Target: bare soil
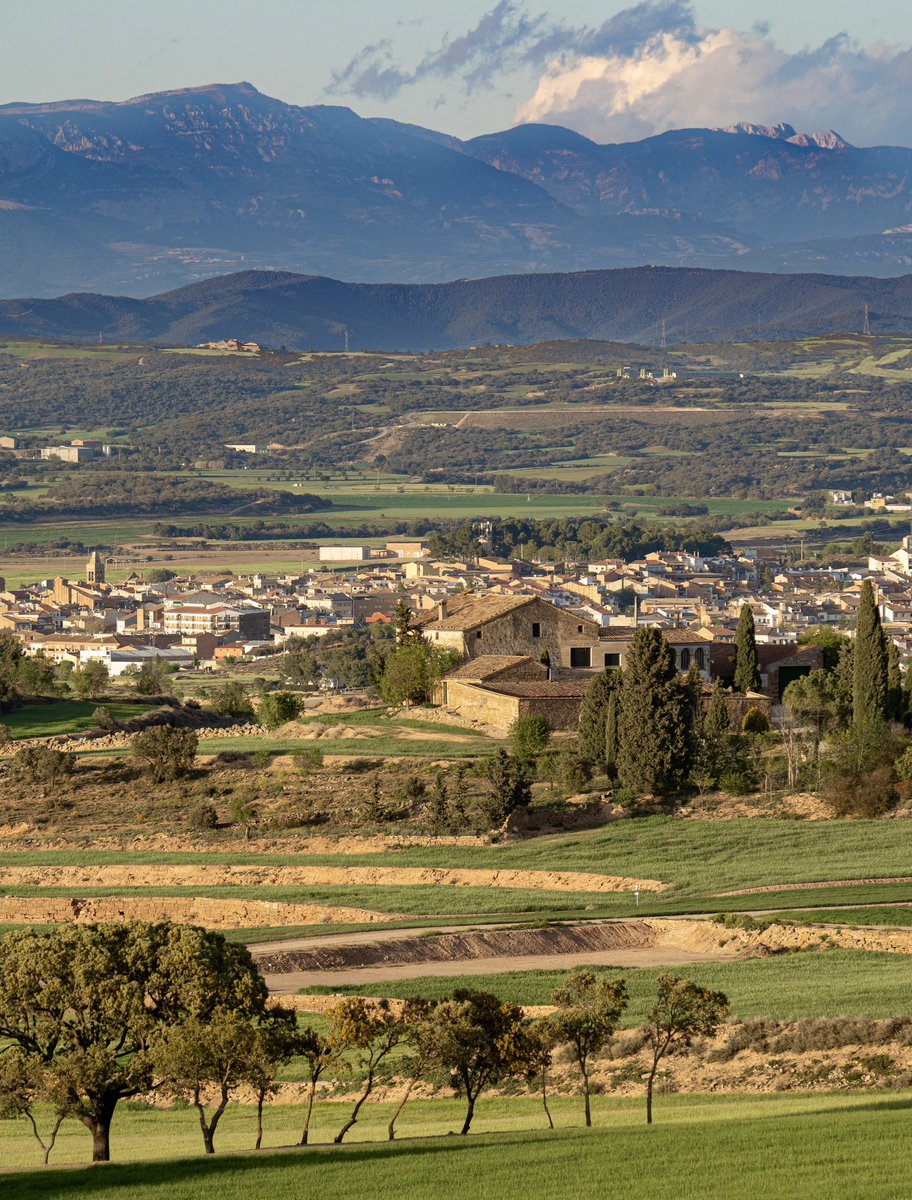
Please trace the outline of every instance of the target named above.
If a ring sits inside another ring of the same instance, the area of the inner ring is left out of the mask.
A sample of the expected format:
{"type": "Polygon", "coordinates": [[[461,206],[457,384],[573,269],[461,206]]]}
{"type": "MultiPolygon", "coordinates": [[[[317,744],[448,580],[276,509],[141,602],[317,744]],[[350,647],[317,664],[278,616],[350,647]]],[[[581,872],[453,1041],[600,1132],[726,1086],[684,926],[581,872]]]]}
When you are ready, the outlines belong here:
{"type": "MultiPolygon", "coordinates": [[[[339,885],[428,886],[523,889],[601,893],[631,892],[638,888],[643,891],[660,892],[671,886],[658,880],[628,878],[584,872],[562,872],[509,870],[344,866],[227,866],[208,864],[158,865],[153,869],[155,886],[209,887],[218,885],[251,886],[334,886],[339,885]]],[[[82,866],[7,866],[0,869],[0,880],[6,886],[31,886],[72,888],[91,887],[150,887],[150,867],[117,864],[82,866]]]]}
{"type": "Polygon", "coordinates": [[[735,897],[745,895],[756,895],[775,892],[815,890],[849,886],[871,886],[883,884],[903,884],[912,883],[912,876],[905,877],[888,877],[821,881],[767,885],[747,889],[743,889],[713,894],[717,897],[735,897]]]}
{"type": "Polygon", "coordinates": [[[212,929],[228,929],[321,924],[362,924],[390,921],[390,915],[357,908],[282,903],[265,901],[192,897],[107,897],[89,898],[0,896],[0,924],[33,924],[115,922],[139,920],[155,922],[164,921],[200,925],[212,929]]]}

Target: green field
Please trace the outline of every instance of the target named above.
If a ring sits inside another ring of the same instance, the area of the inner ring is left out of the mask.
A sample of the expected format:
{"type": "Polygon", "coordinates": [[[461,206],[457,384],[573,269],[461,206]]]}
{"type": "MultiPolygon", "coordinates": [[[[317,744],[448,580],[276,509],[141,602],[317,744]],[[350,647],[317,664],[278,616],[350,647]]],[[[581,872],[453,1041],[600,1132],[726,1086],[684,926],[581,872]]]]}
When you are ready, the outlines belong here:
{"type": "MultiPolygon", "coordinates": [[[[308,855],[307,861],[315,865],[415,866],[466,867],[563,871],[575,870],[664,880],[675,884],[675,893],[643,894],[640,902],[651,905],[687,896],[704,897],[727,890],[822,880],[861,880],[911,874],[906,823],[899,821],[865,820],[810,822],[781,819],[737,819],[713,822],[659,816],[616,822],[596,830],[549,836],[490,847],[448,845],[404,846],[379,853],[344,855],[308,855]]],[[[189,863],[292,865],[302,860],[292,853],[235,854],[219,853],[217,838],[194,854],[72,850],[13,853],[0,851],[0,865],[58,865],[189,863]]],[[[734,897],[740,908],[780,908],[783,895],[791,897],[789,906],[823,907],[836,902],[828,897],[835,889],[780,892],[734,897]]],[[[912,884],[849,884],[848,891],[905,889],[912,894],[912,884]]],[[[361,743],[367,757],[369,743],[361,743]]]]}
{"type": "MultiPolygon", "coordinates": [[[[30,1171],[4,1177],[4,1196],[14,1200],[246,1200],[264,1194],[280,1197],[325,1196],[340,1200],[563,1200],[573,1197],[618,1200],[644,1194],[652,1200],[872,1200],[900,1200],[912,1192],[912,1159],[907,1155],[910,1094],[815,1096],[811,1095],[708,1098],[659,1097],[654,1127],[645,1127],[641,1100],[595,1100],[595,1128],[580,1129],[579,1103],[555,1100],[556,1131],[544,1130],[541,1109],[532,1100],[479,1103],[477,1136],[429,1139],[455,1127],[460,1109],[456,1102],[412,1103],[402,1118],[399,1144],[370,1145],[354,1142],[340,1149],[313,1147],[305,1151],[181,1160],[180,1155],[199,1155],[199,1136],[192,1113],[120,1113],[114,1122],[113,1155],[134,1162],[79,1170],[30,1171]]],[[[251,1113],[233,1109],[226,1116],[219,1136],[225,1150],[251,1146],[253,1138],[251,1113]]],[[[267,1114],[267,1145],[293,1141],[300,1113],[274,1109],[267,1114]]],[[[84,1157],[88,1138],[84,1132],[64,1136],[59,1162],[84,1157]]],[[[388,1106],[375,1106],[364,1115],[374,1137],[380,1137],[388,1106]]]]}
{"type": "MultiPolygon", "coordinates": [[[[884,1018],[912,1013],[912,957],[906,955],[829,949],[804,951],[767,958],[727,962],[689,964],[672,970],[701,985],[725,992],[731,1002],[733,1019],[742,1020],[763,1017],[784,1020],[824,1017],[884,1018]]],[[[437,1000],[450,995],[456,987],[484,988],[515,1004],[546,1005],[568,973],[564,971],[535,970],[482,976],[447,977],[435,976],[371,985],[341,985],[311,991],[396,997],[419,996],[437,1000]]],[[[640,1026],[654,1001],[656,976],[669,968],[593,968],[595,974],[626,979],[630,1000],[623,1022],[627,1026],[640,1026]]]]}
{"type": "Polygon", "coordinates": [[[148,701],[126,701],[98,699],[90,701],[62,700],[47,704],[28,704],[18,709],[4,714],[2,719],[14,739],[56,736],[74,733],[93,726],[92,714],[99,705],[105,705],[117,721],[126,721],[158,706],[148,701]]]}

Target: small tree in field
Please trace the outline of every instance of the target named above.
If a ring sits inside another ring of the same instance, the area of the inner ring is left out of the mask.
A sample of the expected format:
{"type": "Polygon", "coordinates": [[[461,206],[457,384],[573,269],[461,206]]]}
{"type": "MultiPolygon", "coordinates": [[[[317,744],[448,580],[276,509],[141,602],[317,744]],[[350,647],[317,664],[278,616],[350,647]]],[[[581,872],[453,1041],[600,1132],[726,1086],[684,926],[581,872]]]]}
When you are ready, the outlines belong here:
{"type": "Polygon", "coordinates": [[[198,736],[196,731],[165,725],[151,727],[133,735],[131,742],[132,753],[141,765],[144,772],[156,783],[173,780],[187,774],[192,767],[198,749],[198,736]]]}
{"type": "Polygon", "coordinates": [[[353,997],[339,1002],[333,1012],[330,1039],[340,1051],[354,1051],[358,1066],[364,1075],[364,1087],[354,1106],[353,1111],[334,1139],[334,1144],[340,1144],[357,1121],[361,1107],[374,1089],[379,1066],[405,1038],[405,1027],[402,1021],[392,1010],[387,1000],[372,1001],[359,997],[353,997]]]}
{"type": "Polygon", "coordinates": [[[341,1053],[341,1047],[329,1038],[325,1037],[309,1026],[298,1034],[295,1050],[295,1054],[304,1061],[308,1074],[308,1093],[305,1111],[305,1116],[300,1145],[308,1145],[309,1131],[317,1085],[323,1074],[337,1062],[341,1053]]]}
{"type": "Polygon", "coordinates": [[[435,1038],[432,1063],[450,1074],[453,1087],[466,1098],[467,1108],[461,1134],[468,1135],[477,1100],[484,1090],[513,1075],[527,1073],[528,1055],[523,1027],[523,1014],[520,1007],[503,1002],[491,993],[458,989],[451,999],[441,1002],[434,1012],[435,1038]]]}
{"type": "Polygon", "coordinates": [[[259,700],[256,711],[257,721],[268,729],[273,730],[288,722],[295,720],[301,713],[301,702],[294,693],[283,691],[264,694],[259,700]]]}
{"type": "Polygon", "coordinates": [[[408,1082],[388,1125],[388,1139],[392,1142],[395,1138],[395,1125],[411,1095],[415,1085],[422,1078],[433,1058],[436,1036],[435,1015],[436,1001],[413,998],[405,1000],[401,1016],[405,1044],[410,1052],[406,1060],[408,1082]]]}
{"type": "Polygon", "coordinates": [[[508,731],[513,756],[521,762],[533,762],[547,747],[552,732],[544,718],[532,715],[524,715],[516,718],[512,723],[508,731]]]}
{"type": "Polygon", "coordinates": [[[212,1014],[204,1021],[192,1016],[165,1030],[154,1051],[153,1062],[163,1082],[164,1089],[173,1095],[188,1099],[197,1110],[206,1154],[214,1154],[214,1139],[219,1122],[233,1094],[243,1085],[253,1085],[265,1092],[271,1081],[264,1081],[264,1062],[259,1032],[255,1024],[242,1014],[220,1011],[212,1014]]]}
{"type": "Polygon", "coordinates": [[[652,1124],[652,1106],[654,1085],[660,1062],[664,1056],[680,1046],[689,1046],[697,1036],[711,1036],[729,1012],[729,1003],[725,994],[701,987],[685,979],[664,974],[657,978],[657,1000],[646,1020],[645,1031],[651,1054],[650,1070],[647,1079],[647,1123],[652,1124]]]}
{"type": "Polygon", "coordinates": [[[499,827],[516,808],[527,806],[531,800],[531,781],[524,764],[511,756],[501,747],[488,761],[485,769],[488,785],[488,794],[484,799],[483,808],[490,827],[499,827]]]}
{"type": "Polygon", "coordinates": [[[160,696],[170,694],[172,689],[171,682],[172,669],[159,657],[143,663],[133,675],[133,681],[136,692],[140,695],[146,697],[160,696]]]}
{"type": "Polygon", "coordinates": [[[48,1080],[39,1062],[29,1058],[18,1048],[12,1047],[0,1054],[0,1120],[23,1118],[28,1121],[34,1137],[41,1149],[44,1164],[47,1165],[66,1114],[53,1108],[50,1131],[43,1135],[39,1129],[36,1112],[43,1101],[48,1101],[48,1080]]]}
{"type": "Polygon", "coordinates": [[[243,718],[253,720],[255,716],[253,705],[242,683],[235,681],[224,683],[210,695],[208,702],[208,708],[217,715],[226,717],[243,718]]]}
{"type": "Polygon", "coordinates": [[[99,660],[90,660],[81,667],[72,671],[70,675],[70,683],[77,695],[84,699],[95,699],[105,693],[110,681],[110,672],[105,663],[99,660]]]}
{"type": "Polygon", "coordinates": [[[20,749],[15,755],[12,762],[14,774],[24,782],[32,784],[45,784],[53,787],[62,779],[73,775],[76,769],[76,754],[43,746],[20,749]]]}
{"type": "Polygon", "coordinates": [[[558,1040],[569,1043],[582,1076],[584,1088],[585,1122],[587,1127],[591,1126],[590,1091],[590,1059],[601,1050],[614,1033],[627,1003],[627,993],[624,981],[598,978],[589,971],[578,969],[569,976],[564,984],[554,993],[553,1001],[558,1008],[552,1019],[558,1040]]]}
{"type": "Polygon", "coordinates": [[[539,1020],[525,1031],[527,1062],[526,1080],[530,1087],[537,1083],[539,1088],[545,1113],[550,1129],[555,1128],[548,1103],[548,1088],[549,1072],[552,1064],[554,1048],[560,1038],[554,1023],[549,1020],[539,1020]]]}

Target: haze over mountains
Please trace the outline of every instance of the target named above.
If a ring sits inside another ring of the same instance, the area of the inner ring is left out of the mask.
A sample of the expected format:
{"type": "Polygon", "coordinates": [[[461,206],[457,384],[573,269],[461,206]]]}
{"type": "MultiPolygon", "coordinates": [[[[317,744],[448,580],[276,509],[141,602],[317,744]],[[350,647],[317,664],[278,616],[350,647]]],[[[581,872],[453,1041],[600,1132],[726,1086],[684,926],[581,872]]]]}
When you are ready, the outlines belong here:
{"type": "Polygon", "coordinates": [[[248,83],[156,94],[121,103],[81,100],[0,108],[0,296],[50,296],[77,289],[139,296],[239,269],[266,267],[367,281],[416,282],[516,272],[592,270],[650,263],[767,271],[900,276],[912,265],[912,149],[852,147],[832,131],[805,136],[787,126],[673,131],[635,143],[602,146],[559,126],[529,125],[467,141],[385,119],[362,119],[346,107],[296,107],[263,95],[248,83]]]}
{"type": "Polygon", "coordinates": [[[189,344],[232,336],[291,349],[342,350],[347,329],[351,349],[408,350],[445,349],[491,342],[520,344],[546,340],[583,338],[656,343],[664,318],[667,340],[694,342],[783,338],[861,330],[867,303],[873,332],[912,332],[912,275],[886,280],[833,276],[783,275],[643,266],[632,269],[561,274],[534,273],[440,284],[356,284],[283,272],[249,271],[200,282],[147,300],[76,293],[59,299],[0,300],[0,335],[81,339],[189,344]]]}

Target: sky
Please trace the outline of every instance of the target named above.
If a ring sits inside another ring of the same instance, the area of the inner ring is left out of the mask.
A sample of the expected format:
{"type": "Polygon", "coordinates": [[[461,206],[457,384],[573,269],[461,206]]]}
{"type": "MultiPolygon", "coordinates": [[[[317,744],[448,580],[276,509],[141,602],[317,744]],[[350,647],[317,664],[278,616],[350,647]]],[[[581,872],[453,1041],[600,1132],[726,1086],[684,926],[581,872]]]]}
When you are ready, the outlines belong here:
{"type": "Polygon", "coordinates": [[[154,91],[245,79],[262,91],[294,104],[346,104],[365,116],[386,116],[468,137],[531,120],[566,125],[600,141],[631,140],[670,128],[784,121],[809,132],[833,127],[856,144],[907,144],[912,82],[912,5],[893,0],[656,0],[462,0],[458,5],[431,0],[162,0],[32,0],[6,19],[0,49],[0,103],[86,98],[119,100],[154,91]]]}

